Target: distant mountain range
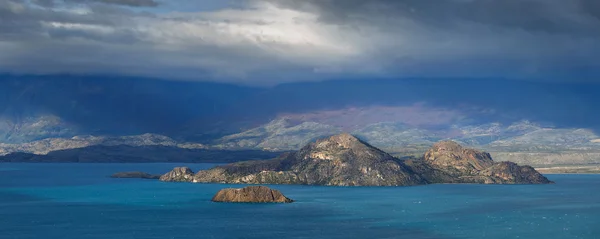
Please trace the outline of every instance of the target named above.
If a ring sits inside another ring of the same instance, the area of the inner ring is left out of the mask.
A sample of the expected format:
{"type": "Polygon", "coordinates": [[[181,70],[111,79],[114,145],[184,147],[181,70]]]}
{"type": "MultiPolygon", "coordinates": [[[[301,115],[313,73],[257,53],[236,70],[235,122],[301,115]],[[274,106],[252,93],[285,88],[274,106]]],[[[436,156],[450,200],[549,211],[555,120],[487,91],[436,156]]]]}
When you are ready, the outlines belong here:
{"type": "Polygon", "coordinates": [[[111,137],[103,136],[77,136],[70,138],[50,138],[26,143],[16,144],[8,144],[0,143],[0,155],[4,155],[17,152],[28,153],[40,155],[44,155],[54,151],[83,148],[93,146],[130,146],[134,147],[141,146],[161,146],[185,149],[204,149],[208,148],[204,145],[196,143],[180,143],[166,136],[153,134],[142,134],[144,135],[124,136],[111,137]]]}
{"type": "Polygon", "coordinates": [[[281,117],[261,126],[236,134],[225,136],[215,141],[211,148],[228,149],[250,149],[276,151],[295,150],[315,139],[343,132],[349,132],[364,140],[397,156],[421,154],[434,143],[441,140],[453,140],[467,146],[482,149],[490,152],[497,160],[540,165],[600,164],[600,137],[592,130],[588,129],[543,127],[529,121],[520,121],[510,124],[492,123],[476,125],[461,125],[457,124],[444,128],[435,127],[431,128],[411,126],[401,122],[383,122],[358,126],[348,131],[342,127],[316,122],[293,122],[290,118],[281,117]]]}
{"type": "MultiPolygon", "coordinates": [[[[474,146],[500,151],[544,151],[585,150],[600,149],[600,137],[591,130],[587,129],[565,129],[544,127],[529,121],[521,121],[510,124],[492,123],[477,125],[453,125],[443,128],[432,128],[411,126],[401,122],[383,122],[354,127],[350,132],[378,147],[386,149],[403,148],[422,145],[429,146],[440,140],[451,139],[465,145],[474,146]]],[[[314,139],[346,131],[341,127],[315,122],[292,122],[290,118],[282,117],[261,126],[239,133],[223,137],[217,140],[213,147],[228,149],[257,149],[278,151],[285,150],[295,150],[314,139]]]]}
{"type": "Polygon", "coordinates": [[[229,128],[237,125],[227,122],[232,107],[237,106],[240,100],[261,91],[257,88],[206,82],[182,82],[130,77],[54,75],[46,76],[17,76],[0,74],[0,143],[23,143],[47,138],[62,137],[70,137],[80,135],[135,135],[149,133],[167,135],[173,138],[192,138],[199,140],[233,132],[229,128]],[[217,131],[213,133],[215,124],[221,124],[217,131]]]}
{"type": "Polygon", "coordinates": [[[28,153],[38,155],[46,155],[59,151],[65,151],[82,153],[88,148],[96,151],[100,148],[104,150],[110,149],[131,151],[134,147],[153,147],[154,155],[160,147],[171,150],[198,150],[231,152],[240,151],[252,152],[257,151],[276,152],[296,150],[317,139],[344,132],[349,132],[364,140],[397,156],[419,155],[436,142],[443,140],[453,140],[467,146],[487,150],[499,161],[510,161],[535,165],[566,165],[595,164],[600,163],[600,137],[591,130],[585,129],[564,129],[543,127],[528,121],[521,121],[506,125],[499,123],[493,123],[477,125],[454,125],[444,128],[432,128],[413,126],[400,122],[383,122],[364,125],[355,125],[353,129],[346,127],[310,121],[304,122],[284,117],[280,117],[261,126],[219,138],[208,144],[178,141],[167,136],[155,134],[147,134],[128,136],[77,136],[65,138],[48,138],[25,143],[13,144],[0,143],[0,156],[15,153],[28,153]]]}
{"type": "Polygon", "coordinates": [[[600,163],[600,125],[596,120],[600,115],[595,102],[600,101],[600,84],[560,84],[492,79],[426,79],[330,81],[294,83],[262,88],[206,82],[182,82],[130,77],[54,75],[50,76],[17,76],[0,74],[0,156],[18,152],[39,155],[60,151],[82,152],[85,148],[138,147],[150,147],[189,150],[244,150],[273,152],[295,150],[316,139],[344,132],[350,133],[397,156],[421,154],[435,142],[450,139],[467,146],[488,151],[498,160],[506,160],[535,165],[600,163]]]}
{"type": "Polygon", "coordinates": [[[12,119],[5,117],[0,117],[0,142],[23,143],[47,138],[70,137],[74,136],[78,134],[77,126],[71,125],[65,122],[59,117],[52,115],[43,115],[43,116],[12,119]]]}
{"type": "Polygon", "coordinates": [[[66,149],[50,152],[46,154],[16,153],[11,153],[0,157],[0,162],[26,162],[37,163],[41,162],[50,163],[154,163],[175,162],[198,163],[214,163],[233,162],[263,159],[267,159],[275,157],[278,153],[254,150],[244,150],[236,151],[220,150],[190,149],[159,145],[141,146],[115,145],[115,146],[94,145],[81,148],[66,149]]]}

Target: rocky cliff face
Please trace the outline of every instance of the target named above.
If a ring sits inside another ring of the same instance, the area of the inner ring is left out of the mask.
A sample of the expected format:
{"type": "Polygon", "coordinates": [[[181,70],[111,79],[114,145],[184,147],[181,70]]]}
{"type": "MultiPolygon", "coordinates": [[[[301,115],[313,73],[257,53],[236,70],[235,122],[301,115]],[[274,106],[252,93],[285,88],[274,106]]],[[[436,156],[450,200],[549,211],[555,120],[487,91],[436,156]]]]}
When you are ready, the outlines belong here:
{"type": "Polygon", "coordinates": [[[386,153],[361,141],[352,135],[346,134],[339,134],[310,144],[299,151],[288,156],[283,162],[289,163],[289,170],[295,173],[303,183],[325,185],[352,186],[366,185],[381,186],[410,185],[424,184],[424,180],[399,163],[397,159],[386,153]]]}
{"type": "Polygon", "coordinates": [[[413,173],[399,162],[399,160],[380,150],[371,146],[348,134],[341,134],[309,144],[297,152],[285,154],[274,160],[269,160],[237,163],[199,172],[192,181],[197,182],[243,183],[254,184],[297,184],[320,185],[351,186],[359,186],[363,185],[380,186],[415,185],[427,183],[420,176],[413,173]]]}
{"type": "Polygon", "coordinates": [[[530,166],[520,166],[511,162],[503,162],[497,163],[492,160],[490,154],[472,149],[465,148],[453,141],[444,141],[436,144],[424,154],[423,160],[412,160],[404,162],[414,171],[432,183],[474,183],[497,184],[541,184],[552,183],[546,178],[530,166]]]}
{"type": "Polygon", "coordinates": [[[485,178],[484,183],[501,184],[543,184],[552,183],[548,179],[538,172],[533,168],[529,166],[520,166],[515,163],[509,162],[500,162],[478,173],[485,178]]]}
{"type": "Polygon", "coordinates": [[[224,202],[247,203],[290,203],[294,201],[286,197],[280,191],[276,190],[263,186],[248,186],[250,187],[239,188],[237,189],[233,188],[223,189],[218,192],[212,199],[212,201],[217,202],[224,202]]]}
{"type": "Polygon", "coordinates": [[[191,170],[184,173],[174,173],[177,169],[160,178],[164,181],[183,181],[205,183],[283,184],[331,185],[336,186],[400,186],[417,185],[433,183],[551,183],[546,178],[530,167],[507,163],[494,163],[489,154],[471,149],[467,149],[452,141],[441,142],[432,147],[421,159],[400,160],[348,134],[340,134],[311,143],[300,150],[295,152],[283,154],[279,157],[271,160],[249,161],[220,166],[207,170],[201,171],[191,177],[191,170]],[[181,174],[186,177],[177,176],[181,174]]]}
{"type": "Polygon", "coordinates": [[[453,141],[443,141],[433,145],[433,147],[424,154],[424,160],[430,165],[441,168],[446,168],[450,170],[456,170],[462,173],[473,173],[487,168],[493,165],[494,163],[491,157],[488,153],[482,152],[472,149],[467,149],[453,141]]]}
{"type": "Polygon", "coordinates": [[[161,181],[176,182],[187,182],[192,181],[194,174],[194,173],[190,168],[186,167],[176,167],[171,171],[163,175],[159,178],[161,181]]]}

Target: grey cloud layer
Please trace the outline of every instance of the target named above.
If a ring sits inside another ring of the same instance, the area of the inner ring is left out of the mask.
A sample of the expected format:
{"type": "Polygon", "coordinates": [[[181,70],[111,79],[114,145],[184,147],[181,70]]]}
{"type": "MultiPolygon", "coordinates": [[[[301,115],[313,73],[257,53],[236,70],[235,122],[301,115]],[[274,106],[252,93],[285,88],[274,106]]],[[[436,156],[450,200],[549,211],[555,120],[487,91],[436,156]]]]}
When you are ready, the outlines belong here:
{"type": "MultiPolygon", "coordinates": [[[[64,2],[77,3],[102,3],[120,5],[134,7],[155,7],[159,5],[159,3],[153,0],[63,0],[64,2]]],[[[33,0],[32,2],[40,6],[47,7],[51,7],[55,6],[55,2],[63,2],[60,0],[33,0]]]]}
{"type": "MultiPolygon", "coordinates": [[[[393,37],[410,41],[409,48],[429,49],[434,48],[440,53],[436,57],[447,57],[470,64],[481,61],[488,65],[484,69],[496,73],[506,71],[522,72],[524,76],[546,77],[539,72],[557,70],[551,74],[571,73],[598,67],[600,62],[597,56],[600,52],[600,47],[595,43],[600,41],[600,1],[592,0],[575,0],[571,1],[551,0],[456,0],[434,1],[409,0],[310,0],[302,2],[290,0],[272,0],[277,4],[294,8],[306,8],[319,13],[321,21],[335,24],[361,27],[370,26],[382,29],[393,37]]],[[[460,70],[476,72],[468,67],[460,70]]],[[[446,63],[432,61],[442,66],[446,63]]],[[[448,68],[461,68],[453,65],[448,68]]],[[[418,54],[411,54],[411,58],[418,54]]]]}
{"type": "Polygon", "coordinates": [[[153,7],[158,6],[158,3],[156,1],[152,0],[95,0],[105,3],[114,4],[131,6],[142,7],[153,7]]]}
{"type": "Polygon", "coordinates": [[[574,0],[570,1],[552,0],[455,0],[433,1],[411,0],[309,0],[305,1],[283,0],[268,0],[272,3],[296,9],[301,8],[318,11],[322,20],[327,22],[344,23],[355,21],[362,22],[371,22],[379,24],[387,22],[389,27],[396,21],[400,19],[410,19],[432,27],[457,27],[465,23],[480,24],[493,27],[514,28],[535,32],[562,33],[577,33],[585,35],[591,34],[596,35],[600,34],[600,2],[593,0],[574,0]]]}
{"type": "Polygon", "coordinates": [[[600,2],[593,0],[453,0],[439,1],[405,0],[249,0],[245,9],[225,9],[213,12],[151,13],[135,11],[125,7],[160,7],[162,3],[151,0],[35,0],[35,6],[19,0],[0,1],[0,51],[5,53],[0,58],[0,70],[19,73],[54,73],[59,72],[125,74],[173,78],[226,80],[257,84],[275,84],[280,82],[329,78],[378,76],[391,77],[422,76],[538,78],[554,78],[558,80],[594,80],[600,73],[600,46],[600,2]],[[53,58],[60,53],[61,59],[53,58]]]}

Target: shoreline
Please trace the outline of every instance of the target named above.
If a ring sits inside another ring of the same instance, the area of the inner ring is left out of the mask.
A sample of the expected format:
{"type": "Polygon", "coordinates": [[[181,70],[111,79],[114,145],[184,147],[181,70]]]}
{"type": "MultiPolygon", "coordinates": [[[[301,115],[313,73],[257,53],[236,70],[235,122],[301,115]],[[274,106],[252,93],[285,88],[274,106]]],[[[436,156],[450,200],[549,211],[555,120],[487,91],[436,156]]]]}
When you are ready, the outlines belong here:
{"type": "Polygon", "coordinates": [[[536,167],[535,169],[541,173],[544,174],[600,174],[600,166],[596,165],[592,166],[566,166],[544,167],[536,167]]]}

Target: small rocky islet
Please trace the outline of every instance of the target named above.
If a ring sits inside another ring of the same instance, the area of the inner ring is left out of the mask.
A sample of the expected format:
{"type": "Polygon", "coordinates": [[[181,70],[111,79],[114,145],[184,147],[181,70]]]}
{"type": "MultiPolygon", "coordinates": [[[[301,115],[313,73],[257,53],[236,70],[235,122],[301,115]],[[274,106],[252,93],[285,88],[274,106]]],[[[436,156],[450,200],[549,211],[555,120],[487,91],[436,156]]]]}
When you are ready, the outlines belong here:
{"type": "Polygon", "coordinates": [[[242,188],[229,188],[223,189],[217,192],[211,201],[216,202],[246,203],[292,203],[293,200],[285,196],[278,190],[271,189],[265,186],[249,186],[242,188]]]}
{"type": "Polygon", "coordinates": [[[507,184],[545,184],[554,183],[530,166],[521,166],[511,162],[494,162],[488,153],[466,148],[453,141],[443,141],[436,144],[420,158],[410,158],[402,160],[394,157],[349,134],[339,134],[309,144],[298,151],[285,153],[274,159],[264,160],[245,161],[216,167],[195,173],[187,167],[179,167],[160,177],[160,181],[171,182],[215,183],[242,184],[290,184],[313,185],[342,186],[405,186],[448,183],[507,184]]]}

